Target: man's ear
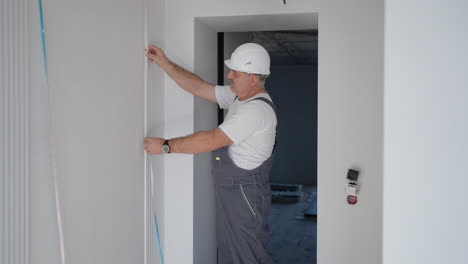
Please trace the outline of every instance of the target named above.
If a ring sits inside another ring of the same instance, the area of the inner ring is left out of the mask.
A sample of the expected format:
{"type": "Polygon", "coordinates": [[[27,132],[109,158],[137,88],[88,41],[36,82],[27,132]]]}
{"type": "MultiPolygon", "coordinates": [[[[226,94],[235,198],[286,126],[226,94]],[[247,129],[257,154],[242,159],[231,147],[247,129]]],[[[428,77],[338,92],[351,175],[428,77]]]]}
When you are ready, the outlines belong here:
{"type": "Polygon", "coordinates": [[[256,86],[260,81],[259,76],[256,74],[252,74],[252,77],[250,83],[252,86],[256,86]]]}

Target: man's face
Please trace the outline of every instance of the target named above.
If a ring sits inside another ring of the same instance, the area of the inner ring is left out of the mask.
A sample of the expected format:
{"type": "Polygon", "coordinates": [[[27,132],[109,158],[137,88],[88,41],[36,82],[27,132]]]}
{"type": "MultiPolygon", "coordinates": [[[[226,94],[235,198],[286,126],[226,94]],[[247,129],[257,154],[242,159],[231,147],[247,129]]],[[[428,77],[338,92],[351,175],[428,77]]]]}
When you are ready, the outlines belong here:
{"type": "Polygon", "coordinates": [[[231,90],[238,96],[242,98],[248,94],[252,85],[252,75],[250,75],[246,73],[233,70],[230,70],[227,76],[228,80],[229,78],[231,82],[231,90]]]}

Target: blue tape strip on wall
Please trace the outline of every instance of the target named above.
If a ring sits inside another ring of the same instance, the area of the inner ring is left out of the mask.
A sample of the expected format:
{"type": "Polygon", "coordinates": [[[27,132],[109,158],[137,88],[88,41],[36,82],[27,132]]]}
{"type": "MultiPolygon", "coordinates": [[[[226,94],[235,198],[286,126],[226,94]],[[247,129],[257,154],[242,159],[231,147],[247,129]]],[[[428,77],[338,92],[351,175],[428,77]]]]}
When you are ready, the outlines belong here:
{"type": "Polygon", "coordinates": [[[47,79],[48,72],[47,55],[46,44],[45,33],[44,20],[42,4],[42,0],[39,0],[40,21],[41,31],[42,40],[43,52],[43,56],[45,69],[46,77],[47,79]]]}
{"type": "Polygon", "coordinates": [[[161,245],[160,236],[159,232],[158,225],[156,218],[156,216],[154,216],[154,218],[156,229],[157,238],[160,254],[160,256],[162,264],[164,264],[164,258],[162,249],[161,245]]]}

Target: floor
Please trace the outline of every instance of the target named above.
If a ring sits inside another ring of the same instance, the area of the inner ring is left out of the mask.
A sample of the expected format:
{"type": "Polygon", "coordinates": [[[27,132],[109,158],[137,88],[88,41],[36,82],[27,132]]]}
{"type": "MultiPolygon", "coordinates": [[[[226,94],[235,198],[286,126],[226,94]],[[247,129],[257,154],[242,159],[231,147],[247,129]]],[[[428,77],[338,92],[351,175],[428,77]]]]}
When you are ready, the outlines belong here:
{"type": "Polygon", "coordinates": [[[268,249],[273,258],[275,264],[316,264],[316,248],[317,227],[316,216],[304,216],[304,212],[308,210],[312,204],[316,203],[316,187],[303,185],[303,195],[298,202],[293,203],[289,200],[281,201],[273,201],[271,209],[269,222],[270,230],[270,239],[268,249]]]}

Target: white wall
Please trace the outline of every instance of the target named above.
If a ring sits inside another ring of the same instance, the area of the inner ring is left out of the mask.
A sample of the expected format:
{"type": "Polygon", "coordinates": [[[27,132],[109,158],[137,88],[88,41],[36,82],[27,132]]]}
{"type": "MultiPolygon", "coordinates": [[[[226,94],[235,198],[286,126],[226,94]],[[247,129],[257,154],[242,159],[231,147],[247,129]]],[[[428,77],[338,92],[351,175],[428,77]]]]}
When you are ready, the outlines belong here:
{"type": "MultiPolygon", "coordinates": [[[[163,8],[164,20],[157,26],[164,25],[159,42],[170,58],[187,69],[194,70],[210,82],[214,76],[207,73],[215,70],[214,56],[194,56],[198,54],[213,52],[216,31],[269,30],[291,29],[288,25],[311,21],[304,29],[316,24],[316,13],[319,18],[319,141],[318,151],[319,211],[318,263],[380,263],[381,257],[382,109],[383,1],[307,0],[289,1],[286,6],[280,0],[238,1],[232,7],[232,1],[206,0],[198,1],[174,0],[165,2],[160,0],[159,13],[163,8]],[[359,204],[353,207],[347,206],[343,189],[346,170],[350,167],[360,167],[362,188],[359,204]],[[195,17],[205,17],[205,21],[196,27],[195,17]],[[195,34],[203,34],[207,37],[197,40],[195,34]],[[305,13],[290,17],[295,13],[305,13]]],[[[69,263],[143,263],[143,157],[141,148],[143,136],[143,1],[111,0],[69,2],[46,0],[45,10],[49,55],[50,84],[52,88],[59,176],[62,195],[65,241],[69,263]]],[[[194,246],[194,243],[205,243],[203,232],[209,228],[193,210],[210,196],[209,159],[206,155],[198,156],[173,154],[158,160],[157,179],[163,186],[164,193],[158,191],[158,213],[167,263],[191,263],[204,261],[203,255],[213,261],[213,233],[207,233],[209,246],[194,246]],[[201,183],[198,175],[205,175],[201,183]]],[[[164,85],[164,90],[155,93],[155,118],[164,118],[165,124],[156,122],[153,135],[167,138],[189,134],[198,129],[209,129],[213,124],[213,107],[183,91],[170,78],[166,77],[155,85],[164,85]]],[[[36,263],[50,263],[53,258],[45,246],[55,244],[57,239],[39,228],[48,226],[53,230],[53,210],[38,210],[32,212],[32,230],[31,259],[36,263]]],[[[39,175],[32,184],[43,184],[43,190],[47,190],[46,175],[39,175]]],[[[213,209],[210,204],[205,207],[207,221],[213,221],[213,209]]],[[[36,201],[33,195],[31,207],[35,209],[36,201]]]]}
{"type": "MultiPolygon", "coordinates": [[[[143,214],[144,210],[143,181],[143,53],[143,2],[126,0],[74,1],[46,0],[44,4],[44,11],[49,60],[49,80],[52,98],[58,173],[62,205],[65,245],[68,264],[89,263],[143,263],[143,214]]],[[[31,263],[58,263],[56,227],[52,198],[51,177],[44,167],[48,166],[47,156],[42,152],[47,146],[48,133],[33,133],[43,131],[48,122],[43,115],[32,113],[32,153],[39,153],[31,156],[31,263]]],[[[41,105],[34,101],[31,110],[41,110],[41,105]]],[[[38,96],[45,92],[33,91],[38,96]]]]}
{"type": "MultiPolygon", "coordinates": [[[[212,153],[201,153],[194,156],[193,206],[194,210],[193,223],[193,263],[216,263],[217,252],[215,247],[216,243],[216,233],[210,232],[216,225],[214,209],[215,205],[214,180],[211,173],[212,165],[212,153]]],[[[204,80],[211,83],[216,83],[217,79],[217,32],[203,25],[199,21],[195,21],[195,29],[198,33],[195,37],[195,44],[194,72],[198,75],[203,76],[204,80]]],[[[217,108],[215,104],[200,98],[194,98],[194,131],[211,129],[217,126],[217,108]]]]}
{"type": "MultiPolygon", "coordinates": [[[[141,142],[143,135],[142,81],[143,2],[130,0],[69,2],[46,0],[45,5],[46,25],[58,161],[58,171],[62,195],[65,241],[69,263],[141,263],[143,259],[143,179],[141,142]]],[[[467,215],[464,209],[467,166],[465,162],[468,132],[466,75],[468,39],[465,32],[467,4],[458,0],[424,2],[391,0],[386,2],[385,67],[385,124],[384,263],[465,263],[468,258],[463,246],[467,244],[467,215]]],[[[164,38],[159,41],[174,61],[208,79],[210,60],[196,59],[195,53],[203,52],[203,39],[196,42],[195,33],[225,31],[233,26],[234,16],[306,12],[319,14],[319,202],[318,263],[380,263],[382,259],[382,178],[383,22],[384,12],[383,1],[307,0],[288,1],[286,6],[280,0],[238,1],[232,7],[232,1],[207,0],[197,1],[174,0],[160,6],[164,12],[164,38]],[[345,173],[348,167],[360,167],[362,188],[358,205],[350,207],[345,204],[343,189],[345,173]],[[195,28],[195,17],[216,17],[233,17],[228,22],[195,28]]],[[[159,214],[162,220],[167,263],[191,263],[209,247],[194,247],[202,233],[193,229],[204,220],[193,213],[198,203],[210,195],[198,196],[204,185],[193,176],[207,172],[207,158],[198,166],[191,155],[172,155],[159,162],[158,173],[165,172],[164,178],[158,178],[165,187],[159,214]]],[[[55,263],[54,213],[52,209],[50,174],[45,173],[47,158],[40,150],[46,147],[45,118],[37,102],[33,101],[31,107],[31,236],[31,263],[55,263]]],[[[183,135],[211,126],[212,122],[198,118],[213,107],[180,90],[172,80],[164,78],[156,113],[163,113],[165,122],[155,129],[155,134],[164,133],[166,137],[183,135]]],[[[265,30],[263,23],[252,23],[249,30],[265,30]]],[[[284,20],[278,19],[273,26],[281,30],[284,20]]],[[[41,59],[37,50],[31,57],[36,62],[41,59]]],[[[44,95],[36,89],[31,96],[44,95]]]]}
{"type": "Polygon", "coordinates": [[[468,144],[468,78],[467,74],[468,62],[468,35],[466,29],[468,22],[468,2],[455,0],[438,1],[399,0],[390,0],[386,2],[385,18],[385,141],[384,202],[384,264],[443,263],[457,264],[468,263],[468,226],[467,200],[468,170],[467,154],[468,144]]]}
{"type": "MultiPolygon", "coordinates": [[[[242,31],[233,21],[247,25],[249,20],[234,16],[249,15],[256,17],[260,14],[319,13],[319,113],[318,180],[319,184],[318,263],[381,263],[382,257],[382,175],[383,59],[383,1],[364,0],[358,1],[288,1],[287,6],[281,1],[260,0],[252,2],[247,0],[237,1],[234,6],[231,1],[208,0],[200,1],[173,0],[165,3],[166,54],[176,62],[190,70],[200,63],[208,65],[213,64],[211,56],[207,61],[195,61],[196,34],[203,32],[195,27],[195,17],[204,17],[202,25],[213,31],[242,31]],[[359,203],[352,207],[346,204],[344,191],[345,175],[349,167],[361,168],[361,181],[362,186],[359,203]],[[217,23],[209,23],[210,19],[217,23]]],[[[166,202],[165,219],[167,263],[192,263],[194,257],[192,235],[196,233],[188,224],[193,218],[193,199],[197,200],[197,193],[193,193],[194,180],[193,159],[188,155],[172,155],[166,159],[166,202]]],[[[166,130],[168,138],[194,132],[194,111],[201,101],[193,101],[193,97],[179,88],[174,82],[166,77],[165,96],[166,130]]],[[[274,23],[252,23],[250,30],[264,30],[273,26],[283,29],[285,15],[275,22],[274,16],[270,20],[274,23]]],[[[206,38],[206,45],[210,43],[213,38],[206,38]]],[[[198,184],[196,192],[203,191],[198,184]]],[[[207,190],[213,186],[206,186],[207,190]]]]}
{"type": "Polygon", "coordinates": [[[318,264],[353,263],[380,263],[382,251],[382,154],[383,138],[382,134],[383,98],[383,1],[325,1],[319,13],[318,110],[318,264]],[[360,184],[359,203],[355,206],[347,206],[343,192],[346,170],[351,167],[357,168],[361,171],[359,180],[360,184]]]}

